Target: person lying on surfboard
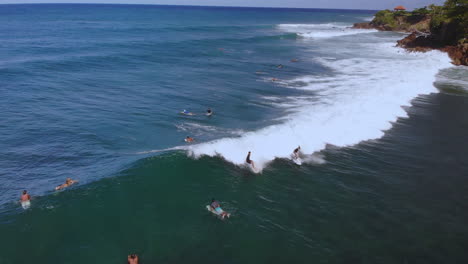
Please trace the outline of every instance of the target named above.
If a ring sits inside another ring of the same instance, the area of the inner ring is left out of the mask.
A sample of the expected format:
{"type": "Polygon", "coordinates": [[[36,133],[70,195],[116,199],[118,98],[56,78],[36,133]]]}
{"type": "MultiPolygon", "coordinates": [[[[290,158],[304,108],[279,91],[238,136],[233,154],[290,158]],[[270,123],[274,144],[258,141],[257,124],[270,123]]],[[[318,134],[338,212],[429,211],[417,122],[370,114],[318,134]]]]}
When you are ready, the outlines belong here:
{"type": "Polygon", "coordinates": [[[301,148],[299,145],[295,150],[294,148],[293,154],[295,159],[298,159],[299,157],[299,153],[301,148]]]}
{"type": "Polygon", "coordinates": [[[191,115],[189,116],[196,115],[194,113],[190,112],[185,109],[180,113],[186,115],[191,115]]]}
{"type": "Polygon", "coordinates": [[[209,108],[208,107],[206,115],[209,116],[211,116],[213,113],[213,111],[209,108]]]}
{"type": "Polygon", "coordinates": [[[249,151],[247,156],[246,159],[246,163],[251,165],[254,170],[255,168],[254,162],[250,159],[251,152],[249,151]]]}
{"type": "Polygon", "coordinates": [[[224,211],[220,206],[219,202],[217,201],[213,198],[211,203],[210,206],[214,212],[220,216],[221,216],[222,219],[227,216],[229,219],[230,215],[230,214],[224,211]]]}
{"type": "Polygon", "coordinates": [[[194,140],[194,138],[188,136],[185,138],[185,142],[190,143],[192,143],[194,140]]]}
{"type": "Polygon", "coordinates": [[[60,185],[56,187],[55,186],[55,190],[60,190],[70,186],[73,185],[73,184],[79,182],[76,180],[72,180],[71,178],[67,178],[65,183],[60,185]]]}

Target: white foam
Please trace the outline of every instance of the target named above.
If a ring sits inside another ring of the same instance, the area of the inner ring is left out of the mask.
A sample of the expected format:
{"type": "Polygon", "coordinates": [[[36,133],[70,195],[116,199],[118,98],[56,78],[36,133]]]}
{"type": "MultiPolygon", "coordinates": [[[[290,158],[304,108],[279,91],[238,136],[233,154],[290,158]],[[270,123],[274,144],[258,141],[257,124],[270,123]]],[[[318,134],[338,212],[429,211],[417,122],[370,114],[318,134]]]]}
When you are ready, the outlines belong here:
{"type": "MultiPolygon", "coordinates": [[[[328,144],[340,147],[353,145],[362,141],[380,138],[397,118],[407,116],[402,106],[408,106],[417,95],[438,92],[433,83],[440,69],[451,67],[450,60],[446,54],[438,51],[433,51],[426,53],[409,53],[395,46],[397,35],[393,39],[385,35],[381,37],[375,36],[367,42],[363,39],[337,42],[332,40],[327,45],[319,46],[322,56],[313,60],[330,69],[330,74],[321,76],[305,76],[284,82],[293,83],[300,81],[304,84],[293,88],[304,89],[304,95],[296,97],[266,98],[272,104],[278,104],[278,107],[295,105],[295,110],[284,117],[281,124],[271,126],[252,132],[245,133],[242,137],[226,138],[188,147],[189,153],[195,157],[206,155],[212,156],[219,155],[228,161],[240,165],[244,164],[247,152],[252,151],[251,159],[255,161],[256,167],[262,169],[275,158],[289,158],[294,148],[300,145],[303,153],[309,155],[321,150],[328,144]],[[330,57],[331,52],[334,56],[330,57]]],[[[300,29],[303,26],[297,25],[289,28],[296,27],[300,29]]],[[[318,163],[324,161],[318,158],[318,163]]],[[[309,27],[322,27],[314,25],[309,27]]]]}
{"type": "Polygon", "coordinates": [[[325,24],[282,24],[278,25],[278,28],[287,32],[292,32],[306,38],[330,38],[343,36],[360,34],[377,32],[377,30],[371,29],[354,29],[350,28],[352,25],[340,23],[327,23],[325,24]]]}

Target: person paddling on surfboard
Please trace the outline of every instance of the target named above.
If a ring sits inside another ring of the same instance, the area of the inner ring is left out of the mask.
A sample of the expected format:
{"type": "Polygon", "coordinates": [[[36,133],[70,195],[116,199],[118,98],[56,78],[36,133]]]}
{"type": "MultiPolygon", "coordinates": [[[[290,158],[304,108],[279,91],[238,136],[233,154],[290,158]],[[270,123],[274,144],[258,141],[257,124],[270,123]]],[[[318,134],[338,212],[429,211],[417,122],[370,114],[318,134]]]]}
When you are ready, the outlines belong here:
{"type": "Polygon", "coordinates": [[[212,202],[211,202],[210,206],[214,212],[220,216],[221,216],[222,219],[227,216],[229,219],[230,215],[230,214],[224,211],[220,206],[219,202],[212,198],[212,202]]]}
{"type": "Polygon", "coordinates": [[[251,165],[254,170],[255,168],[254,162],[250,159],[251,152],[249,151],[247,156],[246,159],[246,163],[251,165]]]}
{"type": "Polygon", "coordinates": [[[295,159],[298,159],[299,157],[299,153],[301,148],[299,145],[295,150],[294,148],[293,154],[295,159]]]}
{"type": "Polygon", "coordinates": [[[65,183],[60,185],[56,187],[55,186],[55,190],[60,190],[70,186],[78,182],[77,180],[72,180],[71,178],[67,178],[65,183]]]}
{"type": "Polygon", "coordinates": [[[209,109],[208,107],[206,115],[209,116],[210,116],[214,113],[213,112],[210,107],[209,109]]]}
{"type": "Polygon", "coordinates": [[[185,109],[181,112],[181,114],[186,115],[192,116],[195,115],[194,113],[190,112],[185,109]]]}
{"type": "Polygon", "coordinates": [[[192,143],[194,140],[195,139],[189,136],[188,135],[185,139],[185,142],[190,143],[192,143]]]}
{"type": "Polygon", "coordinates": [[[132,255],[128,255],[127,262],[129,264],[138,264],[138,255],[134,254],[130,254],[132,255]]]}

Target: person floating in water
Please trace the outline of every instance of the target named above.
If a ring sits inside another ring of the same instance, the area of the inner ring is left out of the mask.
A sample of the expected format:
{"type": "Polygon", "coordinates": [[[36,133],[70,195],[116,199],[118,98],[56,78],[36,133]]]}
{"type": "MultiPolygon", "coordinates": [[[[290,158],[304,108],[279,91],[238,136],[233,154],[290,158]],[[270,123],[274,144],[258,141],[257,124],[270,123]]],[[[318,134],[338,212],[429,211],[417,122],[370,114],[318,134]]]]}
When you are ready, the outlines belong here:
{"type": "Polygon", "coordinates": [[[278,65],[277,66],[278,70],[279,69],[283,68],[283,66],[284,65],[280,64],[278,65]]]}
{"type": "Polygon", "coordinates": [[[251,153],[249,150],[247,157],[246,158],[246,163],[251,165],[254,170],[255,168],[254,162],[250,159],[251,153]]]}
{"type": "Polygon", "coordinates": [[[210,107],[209,109],[208,107],[206,115],[209,116],[210,116],[214,113],[213,112],[210,107]]]}
{"type": "Polygon", "coordinates": [[[71,178],[67,178],[65,183],[60,185],[56,187],[55,186],[55,190],[60,190],[68,187],[78,182],[77,180],[72,180],[71,178]]]}
{"type": "Polygon", "coordinates": [[[295,150],[294,148],[293,154],[295,159],[298,159],[299,157],[301,147],[299,145],[295,150]]]}
{"type": "Polygon", "coordinates": [[[30,207],[30,203],[31,197],[27,192],[28,191],[24,190],[20,198],[20,202],[22,206],[24,209],[28,209],[30,207]]]}
{"type": "Polygon", "coordinates": [[[211,203],[210,206],[214,212],[215,211],[223,220],[227,215],[228,219],[230,216],[230,214],[224,211],[220,206],[219,202],[217,201],[213,198],[211,203]]]}
{"type": "Polygon", "coordinates": [[[24,190],[20,198],[20,202],[30,202],[31,197],[27,192],[27,190],[24,190]]]}
{"type": "Polygon", "coordinates": [[[138,264],[138,255],[134,254],[131,254],[130,256],[129,254],[127,260],[128,264],[138,264]]]}
{"type": "Polygon", "coordinates": [[[194,138],[193,138],[189,136],[188,135],[185,139],[185,142],[189,143],[194,142],[194,138]]]}

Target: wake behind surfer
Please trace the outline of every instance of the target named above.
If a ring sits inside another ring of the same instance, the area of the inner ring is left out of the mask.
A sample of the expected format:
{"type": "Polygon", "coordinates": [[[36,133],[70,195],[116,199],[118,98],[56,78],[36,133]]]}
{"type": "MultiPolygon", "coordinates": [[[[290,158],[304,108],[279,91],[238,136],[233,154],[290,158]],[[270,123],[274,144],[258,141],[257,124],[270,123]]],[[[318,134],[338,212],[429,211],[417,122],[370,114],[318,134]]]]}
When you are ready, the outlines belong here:
{"type": "Polygon", "coordinates": [[[255,168],[254,162],[250,159],[251,153],[251,151],[249,151],[247,156],[246,159],[246,163],[251,165],[254,170],[255,168]]]}

